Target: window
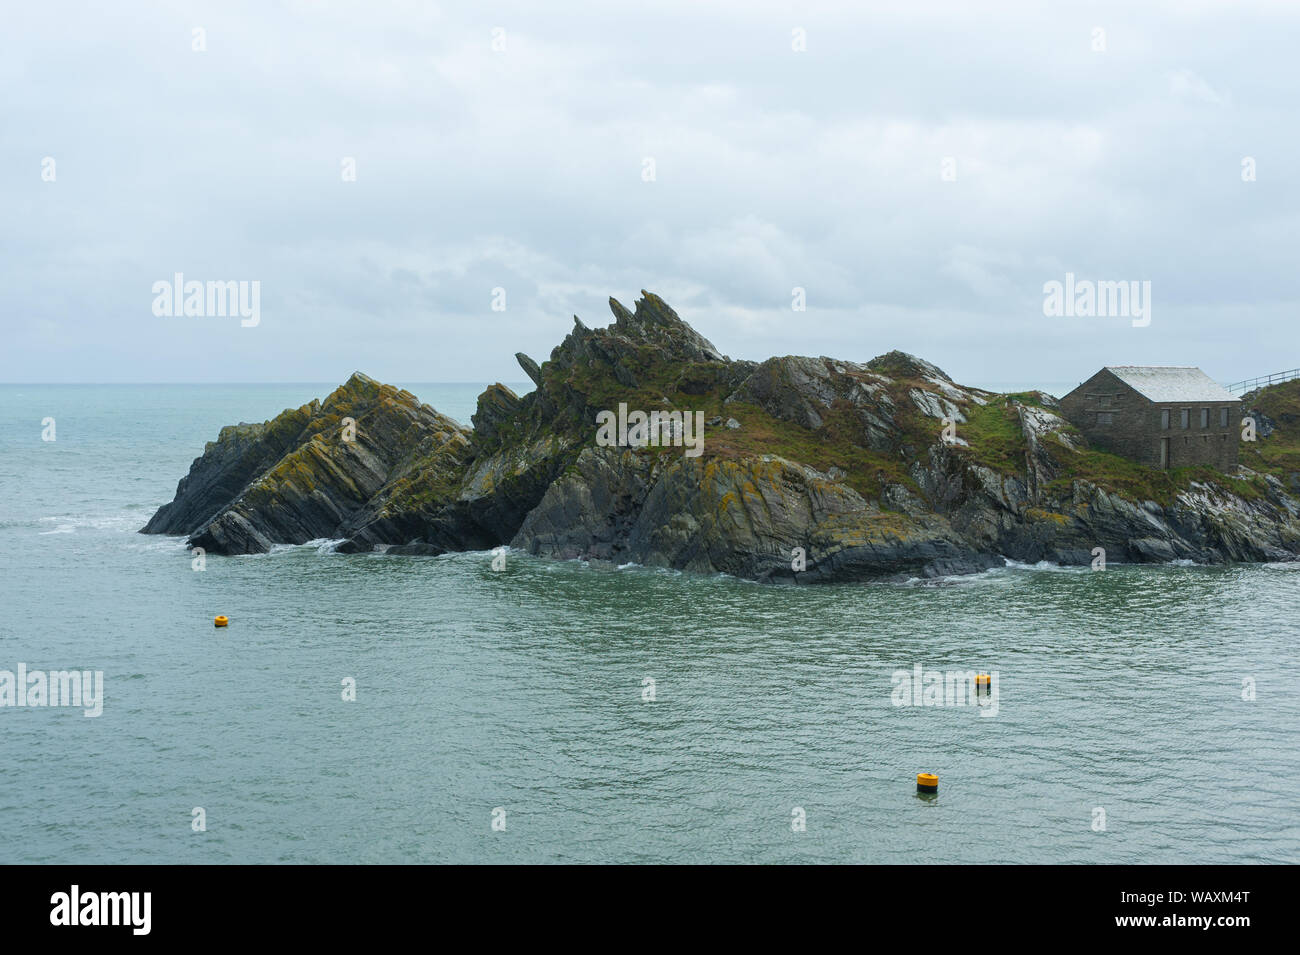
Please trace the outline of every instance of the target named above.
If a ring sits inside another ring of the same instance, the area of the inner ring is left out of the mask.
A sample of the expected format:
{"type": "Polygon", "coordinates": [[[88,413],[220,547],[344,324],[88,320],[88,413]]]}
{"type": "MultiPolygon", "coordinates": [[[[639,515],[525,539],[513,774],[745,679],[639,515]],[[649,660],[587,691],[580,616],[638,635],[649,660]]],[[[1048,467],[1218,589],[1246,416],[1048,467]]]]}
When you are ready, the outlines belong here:
{"type": "Polygon", "coordinates": [[[1170,411],[1166,409],[1161,411],[1161,430],[1167,430],[1170,428],[1170,411]]]}
{"type": "Polygon", "coordinates": [[[1181,428],[1185,430],[1190,427],[1190,409],[1182,409],[1181,414],[1181,428]]]}
{"type": "Polygon", "coordinates": [[[1200,425],[1201,429],[1208,429],[1209,425],[1209,408],[1201,408],[1201,423],[1200,425]]]}
{"type": "Polygon", "coordinates": [[[1097,425],[1111,425],[1113,422],[1113,413],[1109,412],[1099,412],[1097,415],[1097,425]]]}
{"type": "Polygon", "coordinates": [[[1220,420],[1220,428],[1228,428],[1230,408],[1225,407],[1221,409],[1220,420]]]}

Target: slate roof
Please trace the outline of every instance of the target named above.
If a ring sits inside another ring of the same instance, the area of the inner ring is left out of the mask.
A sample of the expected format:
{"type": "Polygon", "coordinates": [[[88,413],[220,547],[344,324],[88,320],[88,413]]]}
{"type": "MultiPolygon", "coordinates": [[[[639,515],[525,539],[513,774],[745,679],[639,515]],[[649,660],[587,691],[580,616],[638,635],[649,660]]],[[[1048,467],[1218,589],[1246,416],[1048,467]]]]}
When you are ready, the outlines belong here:
{"type": "Polygon", "coordinates": [[[1196,367],[1150,366],[1105,366],[1107,370],[1153,402],[1238,402],[1237,398],[1196,367]]]}

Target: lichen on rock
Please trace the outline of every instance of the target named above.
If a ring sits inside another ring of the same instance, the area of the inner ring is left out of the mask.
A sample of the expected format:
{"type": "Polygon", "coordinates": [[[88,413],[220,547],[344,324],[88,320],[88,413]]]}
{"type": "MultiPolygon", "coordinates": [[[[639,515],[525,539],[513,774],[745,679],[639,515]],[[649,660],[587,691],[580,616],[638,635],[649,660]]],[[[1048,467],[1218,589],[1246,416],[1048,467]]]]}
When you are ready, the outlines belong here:
{"type": "Polygon", "coordinates": [[[1044,392],[1001,395],[957,384],[937,365],[897,350],[859,361],[784,355],[760,363],[728,359],[657,296],[644,291],[632,310],[611,299],[612,325],[592,329],[578,320],[544,363],[515,355],[536,389],[522,396],[497,383],[484,390],[468,429],[404,392],[357,373],[330,395],[267,421],[222,428],[143,531],[180,535],[216,554],[252,553],[319,538],[346,538],[339,551],[418,555],[508,545],[544,558],[605,560],[795,583],[888,579],[974,572],[1014,560],[1087,564],[1102,547],[1109,562],[1295,560],[1300,543],[1300,382],[1287,382],[1250,398],[1259,441],[1242,449],[1243,467],[1228,475],[1201,469],[1158,472],[1091,447],[1044,392]],[[704,452],[695,458],[672,446],[605,447],[596,442],[596,415],[622,405],[647,410],[701,412],[704,452]]]}

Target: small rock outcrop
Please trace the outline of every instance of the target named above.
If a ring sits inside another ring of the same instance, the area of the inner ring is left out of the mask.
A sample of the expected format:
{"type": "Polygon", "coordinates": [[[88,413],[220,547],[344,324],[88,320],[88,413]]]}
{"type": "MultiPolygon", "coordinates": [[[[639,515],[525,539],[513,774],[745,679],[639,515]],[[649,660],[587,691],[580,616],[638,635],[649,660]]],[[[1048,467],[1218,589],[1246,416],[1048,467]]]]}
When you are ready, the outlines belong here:
{"type": "Polygon", "coordinates": [[[451,472],[457,473],[471,433],[406,392],[356,373],[324,400],[288,410],[266,424],[226,427],[180,482],[174,502],[163,506],[143,529],[147,533],[186,534],[191,544],[219,554],[263,553],[276,543],[298,544],[317,539],[343,537],[367,505],[392,493],[392,486],[405,478],[424,489],[451,472]]]}
{"type": "Polygon", "coordinates": [[[1300,381],[1275,386],[1250,399],[1259,437],[1235,473],[1153,471],[1091,447],[1044,392],[1001,395],[958,385],[938,366],[895,350],[866,361],[787,356],[760,362],[730,360],[653,294],[644,292],[632,310],[611,299],[612,325],[592,329],[578,320],[544,363],[515,354],[536,389],[522,396],[497,383],[482,392],[468,430],[406,393],[357,373],[329,396],[261,423],[227,427],[211,442],[143,532],[181,535],[214,553],[241,554],[322,538],[343,539],[339,551],[424,555],[504,545],[543,557],[628,562],[766,581],[808,583],[971,573],[1014,560],[1087,564],[1102,547],[1109,562],[1295,560],[1300,543],[1300,381]],[[671,416],[660,440],[597,441],[597,417],[620,409],[671,416]],[[698,420],[700,444],[688,453],[685,427],[698,420]]]}
{"type": "Polygon", "coordinates": [[[534,360],[522,352],[517,352],[515,356],[521,368],[532,381],[536,385],[540,386],[542,383],[540,368],[534,360]]]}

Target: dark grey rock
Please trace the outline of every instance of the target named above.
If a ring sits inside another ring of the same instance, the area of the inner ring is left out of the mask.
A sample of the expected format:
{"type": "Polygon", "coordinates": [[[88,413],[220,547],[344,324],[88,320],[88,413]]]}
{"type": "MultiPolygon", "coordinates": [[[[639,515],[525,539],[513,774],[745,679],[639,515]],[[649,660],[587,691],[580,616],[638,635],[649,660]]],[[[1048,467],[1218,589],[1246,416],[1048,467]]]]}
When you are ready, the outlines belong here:
{"type": "MultiPolygon", "coordinates": [[[[614,324],[593,330],[577,321],[543,368],[520,352],[516,357],[537,388],[522,397],[497,383],[480,395],[470,431],[406,393],[358,374],[324,400],[286,411],[268,423],[225,427],[143,531],[183,535],[216,554],[260,553],[278,544],[345,538],[338,552],[428,555],[509,545],[535,556],[648,565],[774,582],[895,580],[975,573],[1012,560],[1087,565],[1101,547],[1108,563],[1293,560],[1300,554],[1300,475],[1237,473],[1256,490],[1239,497],[1228,484],[1188,482],[1166,503],[1141,499],[1069,475],[1085,445],[1044,394],[1003,398],[955,385],[941,369],[912,355],[893,351],[866,363],[789,355],[760,363],[729,360],[657,297],[645,292],[632,311],[610,299],[614,324]],[[730,408],[733,414],[712,414],[706,425],[736,433],[713,435],[698,459],[671,449],[595,447],[595,417],[624,389],[642,389],[639,400],[664,409],[668,394],[698,396],[705,409],[730,408]],[[1001,455],[941,440],[937,416],[964,422],[995,411],[1006,416],[1001,455]],[[762,452],[774,447],[808,449],[808,463],[762,452]],[[344,418],[356,421],[356,441],[342,441],[344,418]]],[[[1258,416],[1261,439],[1296,425],[1258,416]]]]}
{"type": "Polygon", "coordinates": [[[534,383],[536,386],[541,386],[543,382],[540,369],[537,363],[527,355],[521,352],[517,352],[515,356],[521,368],[534,383]]]}

